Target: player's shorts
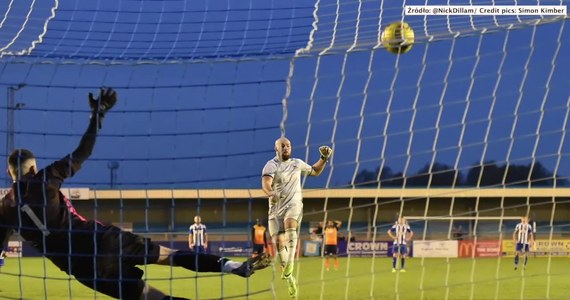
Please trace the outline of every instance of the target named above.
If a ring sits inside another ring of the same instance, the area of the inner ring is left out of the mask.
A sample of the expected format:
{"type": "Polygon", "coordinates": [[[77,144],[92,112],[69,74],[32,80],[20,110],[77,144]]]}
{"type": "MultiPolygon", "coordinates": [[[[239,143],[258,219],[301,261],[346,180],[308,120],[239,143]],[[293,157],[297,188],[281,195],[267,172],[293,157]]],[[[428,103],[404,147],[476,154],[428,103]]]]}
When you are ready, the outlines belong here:
{"type": "Polygon", "coordinates": [[[338,253],[338,249],[337,245],[325,245],[324,248],[324,254],[325,256],[330,255],[337,255],[338,253]]]}
{"type": "Polygon", "coordinates": [[[392,248],[392,252],[393,254],[397,254],[399,253],[403,255],[407,254],[407,246],[405,245],[400,245],[394,244],[392,248]]]}
{"type": "Polygon", "coordinates": [[[287,205],[276,212],[269,215],[268,226],[270,236],[285,232],[284,220],[289,219],[293,219],[297,220],[299,228],[302,219],[303,213],[303,205],[301,201],[297,203],[287,205]]]}
{"type": "Polygon", "coordinates": [[[73,254],[69,255],[46,254],[46,256],[66,273],[74,275],[76,279],[84,285],[104,294],[119,299],[132,300],[138,300],[146,284],[142,279],[144,272],[135,265],[140,265],[156,263],[159,257],[159,246],[153,243],[149,239],[124,231],[117,227],[99,225],[96,234],[89,232],[74,234],[72,244],[73,254]]]}
{"type": "Polygon", "coordinates": [[[265,245],[263,244],[253,244],[253,253],[255,254],[259,254],[264,253],[265,247],[265,245]]]}
{"type": "Polygon", "coordinates": [[[529,252],[530,250],[529,244],[519,243],[517,243],[516,246],[516,251],[519,252],[529,252]]]}
{"type": "Polygon", "coordinates": [[[196,253],[205,253],[207,252],[205,247],[203,246],[194,246],[193,251],[196,253]]]}

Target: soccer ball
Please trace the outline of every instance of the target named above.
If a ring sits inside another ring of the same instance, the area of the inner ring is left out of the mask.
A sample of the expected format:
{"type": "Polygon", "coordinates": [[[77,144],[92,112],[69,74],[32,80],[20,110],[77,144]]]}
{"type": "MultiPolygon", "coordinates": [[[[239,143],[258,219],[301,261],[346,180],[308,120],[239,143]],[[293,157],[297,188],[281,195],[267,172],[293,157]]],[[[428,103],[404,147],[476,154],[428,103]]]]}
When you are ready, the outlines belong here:
{"type": "Polygon", "coordinates": [[[413,45],[415,36],[413,30],[408,23],[404,22],[395,22],[387,26],[382,33],[381,38],[382,43],[386,50],[392,53],[397,54],[402,54],[410,51],[413,45]]]}

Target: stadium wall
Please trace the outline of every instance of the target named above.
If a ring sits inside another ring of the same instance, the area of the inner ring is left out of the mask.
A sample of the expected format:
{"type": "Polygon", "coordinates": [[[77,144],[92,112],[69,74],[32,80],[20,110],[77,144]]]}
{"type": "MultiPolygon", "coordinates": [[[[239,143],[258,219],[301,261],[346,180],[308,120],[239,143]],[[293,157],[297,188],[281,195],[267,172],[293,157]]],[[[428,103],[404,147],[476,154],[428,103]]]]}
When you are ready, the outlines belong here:
{"type": "MultiPolygon", "coordinates": [[[[553,238],[570,238],[570,188],[451,189],[437,189],[339,189],[305,190],[303,227],[300,234],[309,235],[310,229],[325,218],[325,200],[327,218],[343,221],[341,236],[348,237],[348,218],[350,217],[351,237],[360,240],[372,239],[375,224],[378,239],[386,238],[385,233],[402,210],[403,216],[424,216],[428,204],[427,216],[448,216],[453,202],[453,216],[474,216],[477,203],[479,216],[520,216],[526,214],[530,206],[530,217],[539,224],[538,238],[546,235],[551,221],[555,227],[553,238]],[[379,210],[375,220],[374,215],[377,206],[379,210]],[[553,203],[557,204],[553,215],[553,203]]],[[[192,223],[195,215],[200,214],[209,231],[212,240],[248,240],[252,225],[257,217],[267,222],[267,200],[262,191],[245,189],[217,190],[93,190],[86,188],[71,188],[62,190],[72,201],[79,213],[87,217],[118,225],[126,229],[152,236],[159,240],[185,240],[188,226],[192,223]]],[[[412,225],[417,237],[435,240],[448,238],[450,224],[449,220],[424,222],[416,220],[412,225]]],[[[479,222],[478,227],[479,238],[498,239],[499,235],[496,224],[479,222]]],[[[466,230],[465,239],[470,239],[469,230],[473,223],[464,222],[466,230]]],[[[505,222],[504,227],[506,234],[510,234],[512,224],[505,222]]],[[[0,189],[3,195],[8,189],[0,189]]]]}
{"type": "MultiPolygon", "coordinates": [[[[453,201],[453,216],[474,216],[478,199],[479,216],[521,216],[526,214],[529,205],[531,218],[538,223],[549,223],[552,218],[552,203],[557,202],[554,218],[555,222],[570,222],[570,189],[541,189],[513,188],[511,189],[349,189],[305,190],[304,215],[302,233],[307,234],[309,230],[309,224],[317,223],[325,218],[324,204],[326,200],[326,218],[344,221],[342,231],[347,231],[347,221],[350,214],[352,234],[361,239],[370,238],[371,224],[380,225],[379,234],[384,234],[388,227],[397,217],[401,210],[404,215],[423,215],[428,204],[427,216],[449,216],[451,206],[453,201]],[[380,207],[375,221],[374,213],[377,206],[380,207]],[[505,211],[500,210],[501,201],[505,211]],[[348,206],[352,198],[352,207],[348,206]]],[[[236,239],[247,238],[252,225],[257,217],[265,221],[267,214],[267,200],[260,190],[247,190],[104,190],[90,191],[88,199],[72,201],[79,212],[89,218],[94,218],[107,222],[131,227],[134,231],[144,233],[175,232],[184,233],[192,222],[195,215],[200,214],[204,223],[209,227],[211,235],[237,235],[236,239]]],[[[441,222],[440,229],[436,228],[438,223],[432,222],[435,231],[442,231],[440,235],[447,235],[449,221],[441,222]]],[[[424,226],[423,222],[416,222],[419,227],[424,226]]],[[[428,236],[433,239],[442,237],[428,236]]],[[[490,238],[495,238],[490,231],[490,238]]]]}

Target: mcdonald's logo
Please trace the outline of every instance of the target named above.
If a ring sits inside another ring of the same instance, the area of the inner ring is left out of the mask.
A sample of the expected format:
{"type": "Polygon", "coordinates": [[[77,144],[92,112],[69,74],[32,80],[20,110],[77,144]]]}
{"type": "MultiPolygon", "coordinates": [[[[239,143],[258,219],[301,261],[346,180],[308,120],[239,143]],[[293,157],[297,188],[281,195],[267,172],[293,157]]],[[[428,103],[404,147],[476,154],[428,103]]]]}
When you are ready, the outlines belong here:
{"type": "Polygon", "coordinates": [[[458,257],[472,257],[476,256],[475,248],[475,244],[471,241],[469,240],[465,240],[467,241],[459,241],[458,257]]]}

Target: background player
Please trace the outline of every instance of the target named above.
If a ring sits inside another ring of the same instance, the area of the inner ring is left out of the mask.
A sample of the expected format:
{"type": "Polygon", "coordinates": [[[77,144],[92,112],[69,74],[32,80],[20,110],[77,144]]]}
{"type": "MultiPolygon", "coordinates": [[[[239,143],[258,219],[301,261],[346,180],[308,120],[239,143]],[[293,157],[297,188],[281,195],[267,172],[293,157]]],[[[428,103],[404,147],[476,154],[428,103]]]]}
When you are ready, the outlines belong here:
{"type": "Polygon", "coordinates": [[[334,268],[337,272],[339,267],[338,256],[338,232],[340,229],[342,222],[337,220],[329,220],[326,225],[324,229],[324,247],[325,265],[326,271],[330,271],[330,264],[329,257],[334,257],[334,268]]]}
{"type": "MultiPolygon", "coordinates": [[[[6,259],[7,255],[4,249],[3,250],[4,245],[0,244],[0,272],[3,265],[4,267],[5,261],[5,257],[6,259]]],[[[7,246],[6,244],[6,249],[8,249],[7,246]]]]}
{"type": "Polygon", "coordinates": [[[526,268],[527,263],[528,259],[528,255],[530,251],[530,247],[534,242],[534,237],[533,230],[532,226],[528,222],[528,217],[521,217],[521,222],[516,225],[513,235],[513,240],[516,245],[516,252],[514,260],[514,269],[517,270],[519,262],[519,256],[524,254],[524,261],[523,268],[526,268]]]}
{"type": "Polygon", "coordinates": [[[117,227],[86,219],[77,213],[72,204],[60,191],[63,182],[78,171],[91,154],[94,148],[97,134],[107,111],[115,105],[117,98],[115,91],[111,89],[102,89],[97,100],[90,93],[89,102],[92,111],[89,125],[78,146],[72,153],[46,167],[38,171],[35,157],[31,151],[24,149],[16,149],[8,156],[8,169],[13,182],[12,188],[0,202],[0,248],[6,248],[11,234],[15,228],[19,232],[22,238],[63,271],[73,276],[84,285],[113,298],[129,300],[147,299],[151,300],[172,299],[185,299],[168,296],[155,288],[149,286],[142,280],[143,272],[137,265],[154,264],[177,266],[200,272],[223,272],[248,277],[256,270],[266,267],[270,264],[269,258],[261,256],[243,263],[233,261],[215,255],[199,254],[189,251],[181,251],[163,247],[146,238],[124,231],[117,227]]]}
{"type": "Polygon", "coordinates": [[[281,279],[287,279],[289,287],[289,293],[292,298],[297,296],[297,288],[295,279],[292,275],[298,239],[298,230],[302,217],[303,202],[302,196],[301,175],[317,176],[321,174],[328,159],[332,154],[332,149],[326,145],[319,148],[320,158],[312,167],[300,159],[291,157],[292,151],[291,142],[283,136],[275,141],[275,148],[276,156],[267,162],[262,171],[262,189],[269,198],[268,225],[273,244],[277,247],[275,252],[283,268],[281,279]]]}
{"type": "Polygon", "coordinates": [[[411,240],[414,234],[410,227],[406,221],[404,217],[400,217],[396,223],[388,230],[388,234],[394,241],[392,250],[393,254],[393,264],[392,272],[396,272],[398,257],[400,260],[400,271],[405,273],[405,259],[407,256],[407,249],[406,242],[411,240]]]}
{"type": "Polygon", "coordinates": [[[201,223],[201,216],[194,216],[194,223],[189,228],[189,233],[188,238],[189,246],[190,250],[199,253],[207,253],[208,244],[208,240],[207,229],[205,224],[201,223]]]}
{"type": "Polygon", "coordinates": [[[256,219],[256,225],[255,223],[252,229],[252,242],[253,246],[252,257],[258,256],[259,255],[265,253],[265,249],[267,246],[267,229],[262,223],[260,219],[256,219]]]}

